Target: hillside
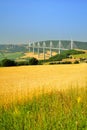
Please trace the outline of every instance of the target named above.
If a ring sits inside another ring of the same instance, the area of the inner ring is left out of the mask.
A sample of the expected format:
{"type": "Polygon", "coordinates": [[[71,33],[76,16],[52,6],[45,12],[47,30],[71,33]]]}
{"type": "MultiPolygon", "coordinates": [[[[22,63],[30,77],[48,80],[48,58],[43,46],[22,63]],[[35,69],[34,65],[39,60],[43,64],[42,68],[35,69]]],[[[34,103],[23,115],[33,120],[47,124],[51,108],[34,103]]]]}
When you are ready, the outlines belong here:
{"type": "MultiPolygon", "coordinates": [[[[87,42],[75,41],[73,41],[73,49],[80,49],[87,50],[87,42]]],[[[65,48],[70,49],[70,45],[71,41],[69,40],[61,40],[61,48],[65,48]]],[[[45,41],[47,47],[51,46],[50,45],[50,41],[52,41],[53,45],[53,47],[58,47],[59,46],[58,43],[59,45],[59,40],[49,40],[45,41]]],[[[41,41],[39,42],[42,47],[44,41],[41,41]]],[[[38,42],[35,42],[35,43],[37,47],[38,42]]]]}
{"type": "MultiPolygon", "coordinates": [[[[28,52],[29,51],[28,44],[13,44],[15,45],[11,44],[0,44],[0,51],[5,52],[28,52]]],[[[74,45],[73,44],[73,49],[82,49],[87,50],[87,42],[73,41],[74,45]]],[[[70,49],[70,45],[71,41],[69,40],[61,40],[61,44],[63,48],[65,48],[70,49]]],[[[51,40],[53,44],[54,47],[58,47],[59,40],[51,40]]],[[[51,46],[50,45],[50,40],[46,41],[45,42],[47,47],[51,46]]],[[[43,41],[41,41],[39,42],[42,47],[43,44],[43,41]]],[[[37,47],[37,45],[38,41],[37,43],[36,41],[35,43],[37,47]]],[[[32,49],[31,50],[32,52],[32,49]]]]}
{"type": "MultiPolygon", "coordinates": [[[[34,48],[35,55],[34,53],[33,55],[33,47],[31,42],[31,46],[29,50],[29,45],[27,44],[13,44],[15,45],[11,44],[6,45],[8,44],[3,44],[1,45],[0,43],[0,62],[3,58],[7,58],[15,60],[25,60],[25,58],[34,57],[38,59],[42,59],[40,60],[44,59],[43,54],[43,48],[40,48],[39,50],[40,54],[38,58],[38,52],[37,54],[38,50],[38,47],[37,49],[38,42],[35,42],[35,47],[37,48],[34,48]]],[[[76,49],[87,50],[87,42],[73,41],[73,49],[76,49]]],[[[63,48],[70,49],[70,45],[71,41],[67,40],[61,40],[61,48],[63,48]]],[[[59,46],[59,40],[52,40],[51,39],[53,48],[58,48],[59,46]]],[[[45,59],[49,59],[50,55],[50,48],[48,49],[46,48],[45,51],[45,59]]],[[[52,49],[52,56],[56,55],[58,53],[58,49],[52,49]]],[[[50,40],[46,41],[45,40],[46,47],[47,47],[51,47],[50,46],[50,40]]],[[[45,41],[40,41],[39,44],[40,42],[40,47],[44,46],[43,45],[43,42],[45,41]]],[[[62,50],[61,51],[62,53],[62,50]]]]}
{"type": "Polygon", "coordinates": [[[73,55],[80,55],[85,54],[86,55],[84,51],[80,51],[79,49],[79,51],[75,50],[66,50],[62,52],[60,53],[62,54],[56,54],[56,55],[49,58],[49,61],[62,61],[62,60],[67,58],[71,59],[75,56],[73,55]],[[72,58],[72,56],[73,56],[73,57],[72,58]]]}

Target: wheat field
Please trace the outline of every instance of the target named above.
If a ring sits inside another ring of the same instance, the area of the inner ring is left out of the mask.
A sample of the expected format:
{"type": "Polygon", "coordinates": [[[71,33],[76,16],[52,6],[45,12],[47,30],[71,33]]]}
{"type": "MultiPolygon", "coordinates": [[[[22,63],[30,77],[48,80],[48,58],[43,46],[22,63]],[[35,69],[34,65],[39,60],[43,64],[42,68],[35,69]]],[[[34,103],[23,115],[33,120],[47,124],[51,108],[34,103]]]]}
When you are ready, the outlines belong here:
{"type": "MultiPolygon", "coordinates": [[[[20,58],[25,58],[34,57],[38,59],[39,60],[43,60],[44,58],[44,57],[43,53],[40,53],[38,58],[38,54],[36,53],[30,52],[26,52],[28,53],[24,53],[26,54],[20,58]]],[[[45,59],[49,59],[50,55],[50,51],[47,51],[45,54],[45,59]]],[[[52,52],[52,56],[56,55],[57,53],[56,52],[52,52]]]]}
{"type": "Polygon", "coordinates": [[[26,101],[28,98],[32,98],[33,95],[37,96],[37,95],[42,93],[44,91],[45,93],[50,92],[54,90],[63,90],[68,88],[69,87],[75,87],[77,86],[82,87],[86,86],[87,82],[87,64],[76,64],[78,65],[73,64],[71,65],[47,65],[29,66],[11,67],[1,67],[0,70],[0,105],[7,105],[13,102],[20,102],[24,100],[26,101]]]}

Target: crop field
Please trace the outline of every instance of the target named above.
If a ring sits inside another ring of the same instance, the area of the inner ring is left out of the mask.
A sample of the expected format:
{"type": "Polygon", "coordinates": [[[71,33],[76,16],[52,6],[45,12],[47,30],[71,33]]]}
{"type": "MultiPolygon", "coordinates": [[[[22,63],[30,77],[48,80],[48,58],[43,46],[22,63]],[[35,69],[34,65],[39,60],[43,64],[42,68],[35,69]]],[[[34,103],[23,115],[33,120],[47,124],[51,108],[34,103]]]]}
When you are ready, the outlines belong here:
{"type": "Polygon", "coordinates": [[[68,87],[66,86],[75,86],[77,85],[83,87],[81,86],[85,86],[86,81],[87,77],[87,64],[80,64],[78,65],[58,65],[60,66],[56,65],[52,66],[47,65],[41,66],[31,66],[13,67],[9,68],[9,67],[4,68],[0,68],[0,75],[1,73],[0,80],[0,97],[2,98],[0,101],[0,105],[3,101],[3,103],[8,103],[12,100],[15,100],[16,97],[19,101],[24,95],[24,98],[28,96],[32,96],[31,91],[32,89],[32,92],[37,91],[37,93],[41,90],[44,89],[44,91],[49,91],[52,89],[64,89],[68,87]],[[37,89],[41,89],[39,90],[37,89]]]}
{"type": "Polygon", "coordinates": [[[87,130],[87,63],[82,63],[84,64],[80,64],[74,65],[76,64],[66,65],[44,65],[32,66],[10,67],[1,67],[0,70],[0,75],[1,73],[0,80],[0,130],[61,130],[87,130]]]}
{"type": "MultiPolygon", "coordinates": [[[[38,58],[38,53],[28,52],[26,53],[25,54],[23,57],[20,58],[25,58],[34,57],[38,59],[39,60],[43,60],[44,58],[44,57],[43,53],[40,53],[38,58]]],[[[50,55],[50,51],[46,51],[48,52],[45,52],[45,59],[49,59],[50,55]]],[[[52,52],[52,56],[53,56],[57,54],[56,52],[52,52]]]]}

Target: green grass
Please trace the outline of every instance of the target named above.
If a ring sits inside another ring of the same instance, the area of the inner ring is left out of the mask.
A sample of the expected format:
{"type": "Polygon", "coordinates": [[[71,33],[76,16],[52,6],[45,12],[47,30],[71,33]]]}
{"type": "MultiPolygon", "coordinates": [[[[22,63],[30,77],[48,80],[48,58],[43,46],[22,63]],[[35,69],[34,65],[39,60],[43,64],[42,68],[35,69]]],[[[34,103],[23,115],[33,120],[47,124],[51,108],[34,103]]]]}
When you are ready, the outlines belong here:
{"type": "Polygon", "coordinates": [[[87,58],[87,53],[84,54],[72,55],[74,58],[87,58]]]}
{"type": "Polygon", "coordinates": [[[21,59],[19,58],[25,55],[21,52],[15,52],[13,53],[4,53],[2,56],[0,53],[0,60],[5,59],[3,58],[13,59],[11,60],[19,59],[21,59]]]}
{"type": "Polygon", "coordinates": [[[0,61],[3,60],[3,54],[2,56],[0,52],[0,61]]]}
{"type": "Polygon", "coordinates": [[[37,98],[34,97],[33,99],[26,102],[24,102],[20,104],[13,104],[8,108],[7,109],[3,107],[0,108],[0,130],[87,130],[87,88],[83,88],[81,89],[75,88],[77,89],[73,89],[62,91],[53,92],[49,94],[43,94],[37,98]]]}

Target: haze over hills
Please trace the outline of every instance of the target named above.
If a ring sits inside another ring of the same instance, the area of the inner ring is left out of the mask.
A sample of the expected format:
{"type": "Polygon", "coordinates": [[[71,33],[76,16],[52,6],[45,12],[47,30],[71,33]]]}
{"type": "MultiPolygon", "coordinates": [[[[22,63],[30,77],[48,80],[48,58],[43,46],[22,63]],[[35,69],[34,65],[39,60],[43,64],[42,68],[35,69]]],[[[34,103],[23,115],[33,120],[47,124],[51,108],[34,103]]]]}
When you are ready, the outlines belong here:
{"type": "MultiPolygon", "coordinates": [[[[8,52],[28,52],[29,50],[29,45],[27,44],[0,44],[0,51],[5,52],[3,51],[8,52]]],[[[87,50],[87,42],[77,41],[73,41],[73,49],[82,49],[87,50]]],[[[43,44],[43,42],[45,42],[46,46],[49,47],[50,45],[50,41],[52,41],[52,45],[56,48],[57,46],[58,48],[59,40],[46,40],[48,41],[39,41],[41,47],[43,44]]],[[[70,49],[70,45],[71,41],[69,40],[61,40],[61,49],[62,47],[65,48],[70,49]]],[[[38,42],[34,42],[35,44],[36,47],[38,43],[38,42]]],[[[32,46],[32,43],[31,44],[32,46]]],[[[32,49],[31,50],[32,52],[32,49]]]]}

